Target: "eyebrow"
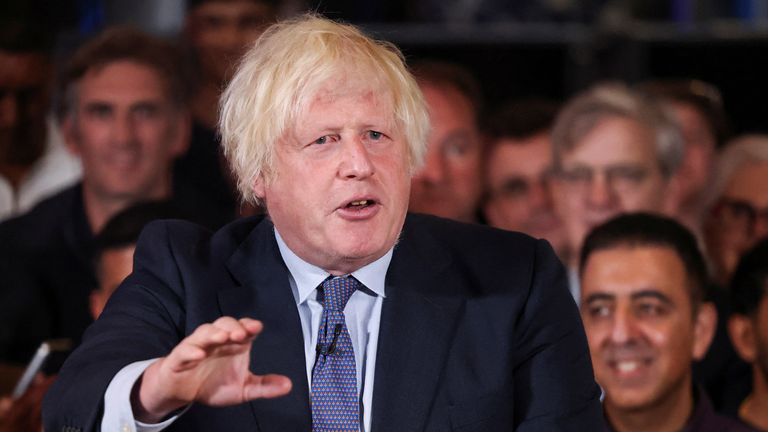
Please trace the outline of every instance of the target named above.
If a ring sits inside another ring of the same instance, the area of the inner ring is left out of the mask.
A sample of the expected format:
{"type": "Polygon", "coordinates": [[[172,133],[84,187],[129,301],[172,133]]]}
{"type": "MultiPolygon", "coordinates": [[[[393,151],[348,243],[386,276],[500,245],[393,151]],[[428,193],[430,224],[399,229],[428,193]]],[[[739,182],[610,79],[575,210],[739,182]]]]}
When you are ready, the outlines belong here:
{"type": "Polygon", "coordinates": [[[671,299],[667,296],[656,290],[650,289],[646,289],[648,290],[643,290],[632,294],[631,297],[632,300],[638,300],[648,298],[653,298],[658,300],[668,305],[672,305],[671,299]]]}
{"type": "Polygon", "coordinates": [[[604,293],[596,293],[590,295],[586,297],[584,303],[587,304],[597,301],[610,301],[615,299],[615,295],[604,293]]]}
{"type": "MultiPolygon", "coordinates": [[[[630,296],[631,300],[639,300],[651,298],[656,299],[665,304],[672,305],[673,303],[669,297],[654,289],[645,289],[631,294],[630,296]]],[[[584,299],[584,303],[587,304],[598,301],[610,301],[615,300],[616,295],[604,293],[596,293],[588,296],[584,299]]]]}

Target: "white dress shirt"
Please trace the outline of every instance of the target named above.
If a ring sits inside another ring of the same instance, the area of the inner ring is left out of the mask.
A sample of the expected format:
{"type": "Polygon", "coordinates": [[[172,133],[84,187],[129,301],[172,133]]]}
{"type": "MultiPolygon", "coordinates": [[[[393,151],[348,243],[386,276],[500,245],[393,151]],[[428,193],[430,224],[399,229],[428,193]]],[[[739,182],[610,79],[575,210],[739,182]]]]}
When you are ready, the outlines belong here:
{"type": "Polygon", "coordinates": [[[7,179],[0,175],[0,222],[6,219],[26,213],[37,203],[55,194],[77,182],[81,177],[82,170],[80,160],[66,149],[63,139],[54,120],[50,116],[47,122],[47,138],[45,152],[33,165],[18,186],[17,190],[13,189],[7,179]]]}
{"type": "MultiPolygon", "coordinates": [[[[353,293],[344,310],[347,325],[354,349],[357,381],[363,432],[370,430],[374,378],[382,303],[385,296],[385,277],[394,251],[390,249],[387,254],[350,274],[363,284],[364,288],[353,293]]],[[[323,307],[317,300],[317,289],[330,273],[303,260],[287,247],[276,229],[275,234],[280,253],[289,271],[289,282],[297,307],[301,323],[305,352],[307,380],[311,392],[311,376],[316,354],[315,350],[323,307]]],[[[157,358],[130,364],[117,373],[106,390],[104,412],[101,425],[102,430],[153,432],[161,431],[175,421],[183,412],[158,424],[145,424],[134,420],[129,396],[135,383],[147,367],[157,358]]]]}

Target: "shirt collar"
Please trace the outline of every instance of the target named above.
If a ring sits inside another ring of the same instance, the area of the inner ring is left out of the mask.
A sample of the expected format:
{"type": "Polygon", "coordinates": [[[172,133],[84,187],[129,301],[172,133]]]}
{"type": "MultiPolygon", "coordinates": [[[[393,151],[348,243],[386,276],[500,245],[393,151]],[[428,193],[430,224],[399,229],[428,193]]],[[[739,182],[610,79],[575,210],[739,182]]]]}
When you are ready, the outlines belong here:
{"type": "MultiPolygon", "coordinates": [[[[298,256],[287,246],[275,227],[275,236],[281,256],[294,280],[297,292],[293,292],[298,304],[304,303],[322,282],[330,276],[328,272],[316,266],[305,261],[298,256]]],[[[351,273],[362,284],[378,296],[385,297],[385,278],[393,253],[394,246],[384,255],[380,258],[351,273]]]]}

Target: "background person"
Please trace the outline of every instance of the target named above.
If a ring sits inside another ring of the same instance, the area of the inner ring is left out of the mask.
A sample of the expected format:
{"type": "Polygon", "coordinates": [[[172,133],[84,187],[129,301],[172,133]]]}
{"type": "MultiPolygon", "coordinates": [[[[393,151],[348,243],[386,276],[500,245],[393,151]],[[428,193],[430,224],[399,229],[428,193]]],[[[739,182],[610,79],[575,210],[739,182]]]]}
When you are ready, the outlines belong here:
{"type": "Polygon", "coordinates": [[[722,286],[728,286],[732,274],[740,257],[758,241],[768,236],[768,147],[768,135],[747,135],[735,139],[727,145],[717,157],[711,188],[709,194],[708,211],[705,222],[705,237],[707,248],[715,279],[722,286]]]}
{"type": "Polygon", "coordinates": [[[480,87],[469,71],[455,64],[426,61],[412,65],[412,69],[426,100],[429,111],[431,127],[424,164],[412,178],[409,211],[430,214],[465,222],[477,222],[478,208],[482,191],[482,176],[480,171],[482,163],[482,145],[478,121],[482,111],[480,87]]]}
{"type": "Polygon", "coordinates": [[[761,430],[768,430],[768,358],[768,298],[765,294],[768,289],[768,240],[763,240],[741,258],[737,267],[730,286],[732,313],[728,322],[729,333],[734,346],[741,357],[752,366],[752,390],[740,403],[736,412],[741,420],[761,430]]]}
{"type": "Polygon", "coordinates": [[[537,238],[543,238],[549,241],[560,256],[564,256],[565,240],[561,221],[554,208],[551,186],[552,164],[552,148],[550,134],[558,106],[550,101],[533,99],[513,102],[506,105],[497,113],[489,118],[486,128],[487,144],[484,161],[485,193],[483,204],[483,213],[489,225],[503,229],[523,232],[537,238]]]}
{"type": "Polygon", "coordinates": [[[0,289],[0,361],[23,364],[27,362],[43,339],[67,338],[77,342],[85,329],[92,321],[88,308],[89,294],[97,285],[92,259],[94,238],[109,218],[136,202],[174,197],[177,202],[195,209],[196,220],[205,221],[207,207],[194,196],[186,196],[172,188],[172,162],[188,147],[189,121],[184,84],[179,79],[177,55],[172,46],[137,31],[124,28],[107,30],[78,49],[65,69],[61,86],[63,95],[60,121],[66,143],[82,162],[83,174],[80,182],[42,202],[27,214],[0,224],[0,274],[4,275],[0,289]]]}
{"type": "Polygon", "coordinates": [[[586,238],[581,252],[580,271],[582,291],[581,312],[588,338],[596,377],[604,392],[603,408],[610,431],[744,431],[750,428],[715,413],[707,395],[692,380],[692,361],[703,358],[713,337],[717,318],[714,305],[704,301],[707,281],[706,265],[693,235],[676,221],[661,216],[639,213],[619,216],[595,228],[586,238]]]}
{"type": "Polygon", "coordinates": [[[563,222],[569,253],[564,259],[571,270],[571,290],[577,301],[579,297],[578,280],[575,276],[579,250],[586,235],[592,228],[621,213],[640,211],[663,213],[668,207],[668,199],[675,195],[669,191],[676,187],[674,177],[680,164],[684,149],[682,139],[676,126],[653,101],[621,84],[602,84],[578,94],[566,104],[558,115],[552,133],[554,173],[552,182],[555,200],[555,207],[563,222]]]}

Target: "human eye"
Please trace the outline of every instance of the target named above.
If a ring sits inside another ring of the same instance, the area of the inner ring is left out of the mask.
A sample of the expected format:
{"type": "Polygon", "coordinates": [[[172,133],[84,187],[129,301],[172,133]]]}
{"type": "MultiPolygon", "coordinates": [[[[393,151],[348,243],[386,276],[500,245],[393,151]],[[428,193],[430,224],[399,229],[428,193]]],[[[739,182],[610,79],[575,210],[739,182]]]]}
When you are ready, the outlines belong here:
{"type": "Polygon", "coordinates": [[[635,310],[637,315],[643,317],[657,317],[665,315],[668,309],[668,307],[661,303],[656,301],[645,301],[635,304],[635,310]]]}
{"type": "Polygon", "coordinates": [[[612,312],[612,308],[610,303],[600,301],[602,302],[592,302],[586,305],[586,310],[587,316],[593,319],[603,319],[611,316],[612,312]]]}
{"type": "Polygon", "coordinates": [[[382,133],[377,131],[371,130],[370,129],[367,133],[369,139],[376,141],[380,140],[386,136],[382,133]]]}
{"type": "Polygon", "coordinates": [[[499,190],[499,194],[506,197],[511,198],[520,197],[527,194],[530,188],[530,186],[528,182],[521,178],[510,178],[505,181],[502,185],[499,190]]]}
{"type": "Polygon", "coordinates": [[[592,177],[592,170],[588,168],[584,167],[575,167],[573,168],[564,168],[559,171],[558,174],[561,179],[566,182],[576,184],[587,183],[591,181],[592,177]]]}
{"type": "Polygon", "coordinates": [[[319,137],[310,144],[315,145],[325,145],[339,140],[337,135],[325,135],[320,137],[319,137]]]}
{"type": "Polygon", "coordinates": [[[159,113],[160,109],[157,105],[151,104],[143,104],[136,106],[133,110],[134,114],[139,118],[148,119],[156,117],[159,113]]]}
{"type": "Polygon", "coordinates": [[[201,21],[204,27],[209,30],[215,30],[220,29],[224,27],[226,23],[226,19],[222,17],[218,16],[205,16],[201,21]]]}
{"type": "Polygon", "coordinates": [[[611,168],[608,173],[610,178],[626,183],[638,184],[646,178],[648,173],[645,168],[638,166],[621,166],[619,167],[611,168]]]}
{"type": "Polygon", "coordinates": [[[88,117],[96,119],[105,119],[109,118],[112,114],[112,109],[109,105],[103,104],[92,104],[85,107],[85,113],[88,117]]]}

